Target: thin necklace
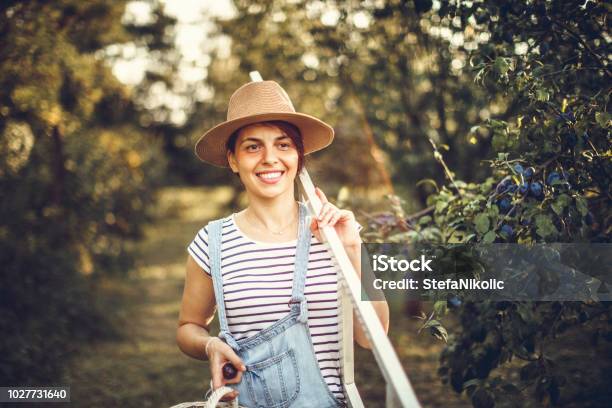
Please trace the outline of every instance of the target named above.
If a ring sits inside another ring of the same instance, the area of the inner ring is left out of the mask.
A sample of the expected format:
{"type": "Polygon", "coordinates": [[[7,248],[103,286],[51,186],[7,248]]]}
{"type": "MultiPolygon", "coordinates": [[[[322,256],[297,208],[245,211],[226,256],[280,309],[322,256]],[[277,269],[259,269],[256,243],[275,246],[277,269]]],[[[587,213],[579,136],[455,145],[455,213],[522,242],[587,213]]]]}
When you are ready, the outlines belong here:
{"type": "MultiPolygon", "coordinates": [[[[266,230],[274,235],[282,235],[285,231],[288,228],[293,225],[296,219],[295,215],[294,217],[289,224],[285,225],[280,231],[273,231],[266,226],[261,223],[266,230]]],[[[246,218],[249,223],[253,226],[256,226],[250,221],[249,220],[248,213],[245,213],[246,218]]]]}

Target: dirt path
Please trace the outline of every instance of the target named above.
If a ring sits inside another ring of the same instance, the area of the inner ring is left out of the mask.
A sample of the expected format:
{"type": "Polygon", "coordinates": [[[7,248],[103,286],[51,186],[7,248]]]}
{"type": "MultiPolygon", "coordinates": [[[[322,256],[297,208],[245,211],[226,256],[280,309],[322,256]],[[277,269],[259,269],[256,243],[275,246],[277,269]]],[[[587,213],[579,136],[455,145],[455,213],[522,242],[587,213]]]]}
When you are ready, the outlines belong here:
{"type": "MultiPolygon", "coordinates": [[[[188,358],[179,351],[175,342],[175,332],[183,284],[186,246],[197,232],[209,219],[223,215],[223,207],[232,197],[228,189],[202,190],[172,188],[162,191],[158,212],[159,220],[148,228],[144,240],[136,245],[139,263],[126,279],[106,283],[106,291],[116,297],[115,307],[122,320],[123,339],[100,342],[78,356],[70,367],[63,383],[71,385],[73,406],[104,407],[167,407],[178,402],[201,400],[208,387],[209,375],[207,363],[188,358]]],[[[424,406],[464,407],[470,404],[452,392],[448,386],[443,386],[437,377],[437,357],[442,345],[427,335],[416,335],[417,325],[402,316],[401,311],[393,308],[391,318],[392,327],[390,335],[418,396],[424,406]]],[[[383,407],[385,398],[385,385],[371,353],[356,346],[356,380],[366,407],[383,407]]]]}

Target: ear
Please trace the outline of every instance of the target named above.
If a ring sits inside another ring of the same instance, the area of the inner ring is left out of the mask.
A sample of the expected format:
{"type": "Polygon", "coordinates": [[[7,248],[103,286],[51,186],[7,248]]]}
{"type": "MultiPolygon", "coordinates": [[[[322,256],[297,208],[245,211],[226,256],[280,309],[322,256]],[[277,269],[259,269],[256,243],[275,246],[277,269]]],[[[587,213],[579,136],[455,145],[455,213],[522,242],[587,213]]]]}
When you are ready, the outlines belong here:
{"type": "Polygon", "coordinates": [[[230,166],[230,167],[234,173],[238,173],[238,167],[237,162],[234,155],[231,151],[228,150],[226,156],[227,156],[227,160],[230,166]]]}

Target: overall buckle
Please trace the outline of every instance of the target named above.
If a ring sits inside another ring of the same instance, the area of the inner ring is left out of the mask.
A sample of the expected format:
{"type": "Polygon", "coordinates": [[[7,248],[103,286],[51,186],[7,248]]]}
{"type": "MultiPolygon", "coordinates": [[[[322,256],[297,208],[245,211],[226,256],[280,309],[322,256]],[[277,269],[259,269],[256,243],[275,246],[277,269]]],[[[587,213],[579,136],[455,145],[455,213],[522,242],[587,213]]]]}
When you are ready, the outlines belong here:
{"type": "Polygon", "coordinates": [[[289,309],[290,307],[291,309],[291,304],[297,303],[301,303],[301,301],[297,300],[290,299],[287,304],[289,309]]]}

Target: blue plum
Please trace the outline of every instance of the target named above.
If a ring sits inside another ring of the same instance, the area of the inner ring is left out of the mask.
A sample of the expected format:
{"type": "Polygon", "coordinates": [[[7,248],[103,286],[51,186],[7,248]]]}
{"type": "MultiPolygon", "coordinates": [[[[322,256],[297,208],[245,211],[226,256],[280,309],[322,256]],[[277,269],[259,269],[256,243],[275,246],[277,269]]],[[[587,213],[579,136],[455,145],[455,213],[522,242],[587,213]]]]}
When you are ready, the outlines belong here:
{"type": "Polygon", "coordinates": [[[517,163],[518,164],[515,164],[513,168],[516,173],[519,174],[523,174],[524,170],[523,166],[522,165],[517,163]]]}
{"type": "Polygon", "coordinates": [[[513,237],[514,234],[512,226],[511,226],[507,224],[503,224],[500,229],[501,233],[505,234],[507,238],[509,238],[513,237]]]}
{"type": "Polygon", "coordinates": [[[551,185],[556,181],[560,180],[561,178],[560,174],[554,171],[548,174],[546,182],[549,185],[551,185]]]}
{"type": "Polygon", "coordinates": [[[228,362],[228,363],[224,364],[222,368],[223,377],[227,380],[230,380],[236,377],[237,373],[238,373],[237,370],[233,364],[228,362]]]}
{"type": "Polygon", "coordinates": [[[512,206],[511,200],[509,198],[505,197],[503,198],[497,202],[497,204],[500,210],[500,212],[505,213],[509,211],[512,206]]]}
{"type": "Polygon", "coordinates": [[[529,185],[529,189],[532,196],[536,198],[541,198],[543,195],[543,188],[542,184],[538,182],[534,182],[529,185]]]}
{"type": "Polygon", "coordinates": [[[461,306],[462,302],[460,298],[458,296],[454,295],[450,295],[447,300],[447,307],[451,309],[455,309],[461,306]]]}

